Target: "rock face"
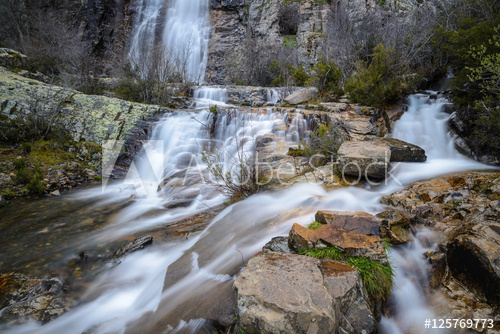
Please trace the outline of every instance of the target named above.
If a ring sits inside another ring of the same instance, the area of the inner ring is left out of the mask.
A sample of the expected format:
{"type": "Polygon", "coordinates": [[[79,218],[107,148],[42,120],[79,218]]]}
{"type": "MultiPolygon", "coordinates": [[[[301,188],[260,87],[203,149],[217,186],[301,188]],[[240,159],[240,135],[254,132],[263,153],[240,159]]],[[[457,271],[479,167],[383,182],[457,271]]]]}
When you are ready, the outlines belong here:
{"type": "Polygon", "coordinates": [[[376,322],[364,295],[360,278],[355,269],[345,264],[328,260],[323,261],[299,255],[269,252],[258,254],[248,262],[246,269],[238,276],[234,284],[240,325],[248,333],[324,333],[345,332],[358,332],[365,331],[370,334],[375,331],[376,322]]]}
{"type": "Polygon", "coordinates": [[[27,60],[27,56],[17,51],[11,49],[5,48],[0,48],[0,66],[2,66],[8,68],[22,68],[26,66],[27,60]]]}
{"type": "Polygon", "coordinates": [[[500,266],[498,261],[500,254],[500,173],[470,172],[415,183],[402,190],[383,198],[382,202],[404,211],[412,223],[431,226],[442,238],[438,245],[437,250],[426,254],[432,265],[431,286],[444,294],[450,307],[441,314],[442,317],[466,318],[476,315],[494,319],[500,300],[500,266]]]}
{"type": "Polygon", "coordinates": [[[290,104],[297,104],[305,102],[311,100],[317,93],[317,89],[313,87],[314,88],[310,88],[298,90],[294,92],[288,96],[284,99],[284,102],[290,104]]]}
{"type": "Polygon", "coordinates": [[[391,156],[391,152],[389,146],[385,143],[373,141],[358,142],[348,141],[342,144],[339,149],[337,155],[337,162],[342,175],[347,175],[362,178],[384,179],[389,171],[389,164],[391,156]]]}
{"type": "Polygon", "coordinates": [[[12,119],[27,116],[31,114],[35,103],[47,105],[45,111],[58,119],[64,127],[68,129],[76,141],[82,140],[100,142],[113,139],[118,140],[126,139],[129,133],[136,128],[138,122],[149,116],[166,113],[168,109],[157,106],[140,104],[102,96],[85,95],[78,92],[32,80],[19,76],[5,69],[0,67],[0,114],[5,115],[12,119]]]}

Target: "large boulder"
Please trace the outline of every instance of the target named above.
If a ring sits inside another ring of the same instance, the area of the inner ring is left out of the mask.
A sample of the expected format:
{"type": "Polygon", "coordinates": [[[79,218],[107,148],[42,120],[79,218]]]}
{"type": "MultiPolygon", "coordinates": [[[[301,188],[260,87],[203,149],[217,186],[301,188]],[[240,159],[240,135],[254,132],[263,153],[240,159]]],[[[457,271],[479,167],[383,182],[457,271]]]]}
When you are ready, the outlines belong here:
{"type": "Polygon", "coordinates": [[[359,178],[365,178],[384,179],[389,171],[389,164],[391,157],[391,151],[389,146],[385,143],[377,141],[345,141],[340,147],[337,153],[337,161],[338,167],[342,174],[359,178]]]}
{"type": "Polygon", "coordinates": [[[317,93],[318,92],[316,88],[312,87],[313,88],[308,88],[295,91],[284,99],[284,102],[288,104],[297,104],[305,102],[311,100],[317,93]]]}
{"type": "Polygon", "coordinates": [[[391,162],[425,162],[427,158],[425,154],[425,150],[418,146],[410,143],[405,142],[401,140],[393,138],[383,138],[380,140],[388,145],[391,151],[391,162]]]}
{"type": "Polygon", "coordinates": [[[321,260],[294,254],[268,252],[258,254],[249,261],[247,267],[237,278],[234,284],[237,301],[237,310],[239,318],[239,325],[248,333],[309,333],[362,332],[371,333],[375,331],[376,321],[364,293],[360,277],[355,269],[349,266],[338,262],[327,260],[321,260]]]}

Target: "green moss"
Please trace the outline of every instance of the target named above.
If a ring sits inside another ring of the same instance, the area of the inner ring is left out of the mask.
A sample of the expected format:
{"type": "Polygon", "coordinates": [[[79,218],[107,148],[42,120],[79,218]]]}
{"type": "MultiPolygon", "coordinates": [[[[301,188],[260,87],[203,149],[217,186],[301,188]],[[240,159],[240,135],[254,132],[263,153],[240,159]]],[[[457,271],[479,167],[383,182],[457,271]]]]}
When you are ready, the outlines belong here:
{"type": "Polygon", "coordinates": [[[315,221],[313,222],[306,227],[309,229],[316,230],[323,226],[324,225],[316,221],[315,221]]]}

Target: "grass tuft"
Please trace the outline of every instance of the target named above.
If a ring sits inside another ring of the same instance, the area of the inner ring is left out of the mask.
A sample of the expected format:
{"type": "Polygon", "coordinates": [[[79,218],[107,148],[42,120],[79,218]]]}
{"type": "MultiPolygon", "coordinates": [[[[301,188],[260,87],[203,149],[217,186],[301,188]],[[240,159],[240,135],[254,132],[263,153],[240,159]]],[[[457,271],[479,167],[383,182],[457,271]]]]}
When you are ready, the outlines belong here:
{"type": "Polygon", "coordinates": [[[363,282],[363,285],[370,298],[374,301],[376,305],[387,300],[390,294],[392,286],[393,286],[394,272],[390,265],[383,265],[377,262],[364,257],[350,257],[347,262],[350,266],[357,268],[363,282]]]}
{"type": "Polygon", "coordinates": [[[338,249],[334,247],[328,247],[324,249],[303,249],[299,250],[299,254],[319,259],[327,259],[342,260],[345,258],[345,254],[341,251],[338,249]]]}

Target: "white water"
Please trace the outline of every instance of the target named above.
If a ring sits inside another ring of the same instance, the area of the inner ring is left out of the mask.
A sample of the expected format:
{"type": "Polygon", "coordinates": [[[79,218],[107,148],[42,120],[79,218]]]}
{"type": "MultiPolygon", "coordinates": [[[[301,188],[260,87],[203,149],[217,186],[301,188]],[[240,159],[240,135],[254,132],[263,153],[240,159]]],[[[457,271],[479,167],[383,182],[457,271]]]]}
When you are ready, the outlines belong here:
{"type": "Polygon", "coordinates": [[[209,4],[208,0],[172,0],[172,3],[167,12],[166,22],[163,34],[163,43],[169,50],[173,50],[179,66],[184,73],[186,81],[196,82],[200,83],[204,80],[207,58],[207,50],[210,31],[209,12],[209,4]]]}
{"type": "MultiPolygon", "coordinates": [[[[274,236],[287,235],[292,223],[306,224],[313,221],[314,213],[320,209],[355,211],[377,213],[384,209],[380,202],[381,196],[394,192],[414,181],[457,171],[488,168],[483,165],[459,156],[450,145],[446,132],[446,115],[440,111],[440,102],[431,102],[425,97],[411,97],[409,109],[395,126],[394,134],[402,139],[412,142],[425,148],[428,156],[427,163],[404,163],[397,166],[388,182],[373,190],[351,187],[328,192],[315,184],[303,184],[277,192],[258,194],[227,208],[217,216],[201,234],[188,240],[153,246],[129,256],[125,261],[100,277],[88,290],[85,303],[44,326],[32,324],[11,329],[9,333],[78,333],[97,325],[96,333],[124,332],[126,325],[150,311],[155,311],[147,326],[153,326],[163,319],[168,319],[174,332],[183,330],[194,332],[203,324],[203,309],[198,306],[214,291],[230,291],[230,284],[249,258],[274,236]],[[179,315],[177,309],[190,304],[189,310],[179,315]]],[[[417,328],[423,328],[420,318],[432,315],[425,298],[425,286],[417,284],[409,273],[411,268],[424,272],[426,264],[421,254],[427,249],[416,242],[395,252],[394,257],[398,270],[393,296],[398,306],[396,317],[381,321],[381,329],[389,333],[406,332],[406,326],[414,321],[417,328]]],[[[167,210],[163,208],[170,195],[147,192],[142,195],[137,192],[135,201],[120,213],[113,223],[99,234],[105,240],[111,240],[117,236],[173,221],[176,217],[195,213],[208,201],[223,201],[216,194],[200,189],[200,194],[189,208],[167,210]],[[154,210],[161,212],[151,218],[144,214],[154,210]]],[[[168,140],[162,149],[152,147],[154,158],[151,170],[167,175],[176,171],[184,153],[198,152],[201,147],[193,144],[198,140],[203,142],[200,121],[206,120],[208,112],[202,111],[196,114],[182,113],[171,116],[158,126],[152,137],[168,140]],[[169,157],[166,163],[154,163],[163,155],[169,157]]],[[[219,120],[221,128],[226,124],[225,130],[217,133],[215,138],[230,147],[238,132],[249,139],[271,130],[275,122],[283,121],[280,115],[261,113],[231,117],[227,114],[219,120]],[[240,119],[241,125],[227,123],[227,119],[240,119]]],[[[103,201],[111,202],[126,198],[135,191],[130,187],[111,186],[103,201]]],[[[74,197],[96,196],[95,191],[80,193],[74,197]]],[[[218,305],[217,301],[212,301],[213,307],[218,305]]],[[[180,187],[180,192],[188,189],[180,187]]]]}
{"type": "Polygon", "coordinates": [[[134,28],[132,32],[131,37],[129,53],[129,57],[135,64],[139,64],[149,57],[148,51],[151,50],[155,42],[155,36],[161,10],[164,4],[164,0],[140,0],[138,5],[134,8],[136,12],[134,16],[134,28]]]}

